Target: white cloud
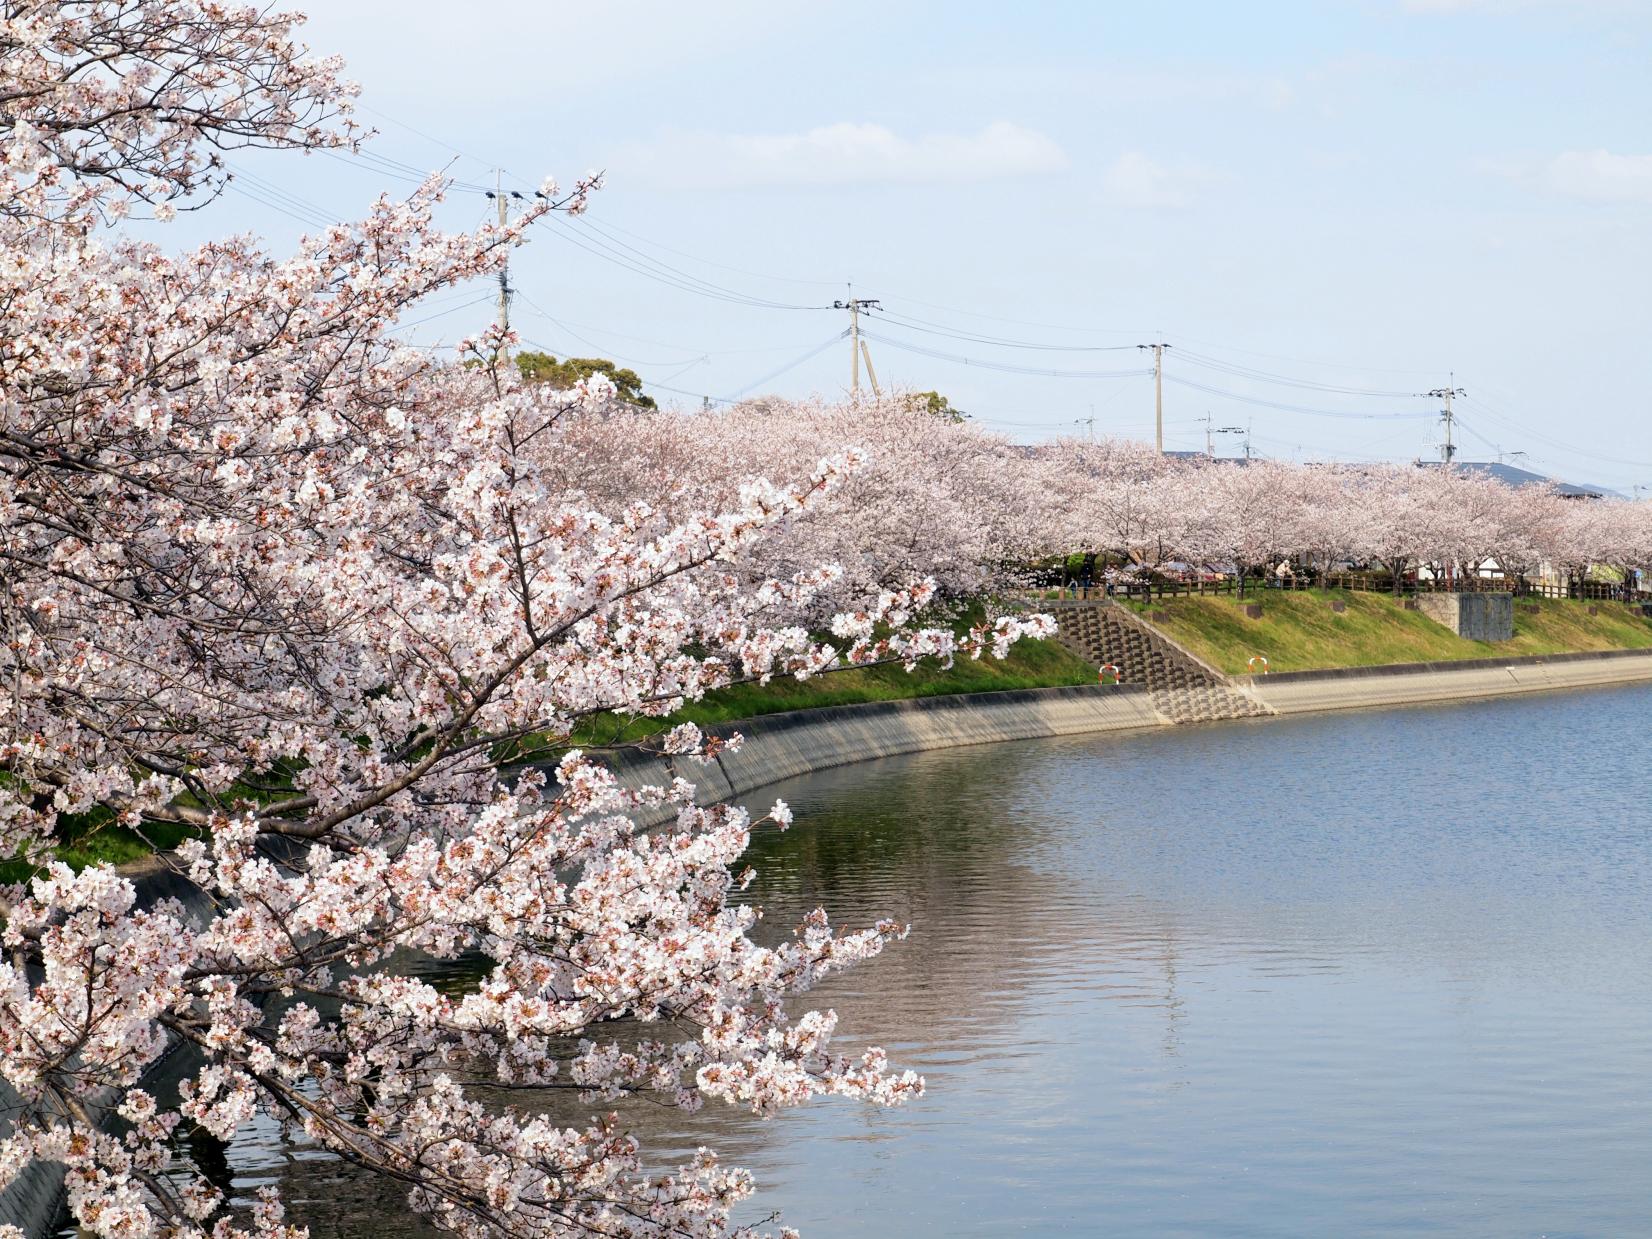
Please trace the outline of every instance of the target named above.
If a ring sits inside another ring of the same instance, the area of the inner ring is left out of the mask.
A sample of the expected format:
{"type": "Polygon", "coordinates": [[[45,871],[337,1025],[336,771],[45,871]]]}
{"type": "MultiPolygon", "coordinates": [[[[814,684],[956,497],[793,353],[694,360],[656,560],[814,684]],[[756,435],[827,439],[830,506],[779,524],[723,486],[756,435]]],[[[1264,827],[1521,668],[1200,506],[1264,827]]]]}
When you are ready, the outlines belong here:
{"type": "Polygon", "coordinates": [[[1475,161],[1475,170],[1484,174],[1502,177],[1530,188],[1580,200],[1607,203],[1635,203],[1652,204],[1652,155],[1619,154],[1603,149],[1564,152],[1546,160],[1531,159],[1485,158],[1475,161]]]}
{"type": "Polygon", "coordinates": [[[1549,162],[1544,169],[1544,181],[1556,192],[1593,201],[1652,203],[1652,155],[1626,155],[1598,149],[1590,151],[1574,151],[1562,153],[1549,162]]]}
{"type": "Polygon", "coordinates": [[[607,165],[616,179],[699,186],[818,185],[961,182],[1053,173],[1068,168],[1069,160],[1059,145],[1045,134],[1001,120],[973,134],[932,134],[908,138],[878,124],[841,122],[793,134],[719,134],[703,132],[670,132],[655,142],[627,144],[607,165]]]}
{"type": "Polygon", "coordinates": [[[1578,10],[1591,9],[1607,11],[1630,7],[1634,0],[1400,0],[1400,7],[1405,11],[1417,13],[1458,13],[1479,12],[1493,14],[1505,14],[1542,8],[1578,10]]]}
{"type": "Polygon", "coordinates": [[[1181,208],[1192,204],[1198,190],[1221,178],[1208,170],[1192,166],[1167,166],[1138,151],[1127,151],[1120,155],[1102,174],[1102,197],[1110,205],[1127,208],[1181,208]]]}
{"type": "Polygon", "coordinates": [[[1447,13],[1474,10],[1495,10],[1529,6],[1530,0],[1401,0],[1401,7],[1406,11],[1423,13],[1438,12],[1447,13]]]}

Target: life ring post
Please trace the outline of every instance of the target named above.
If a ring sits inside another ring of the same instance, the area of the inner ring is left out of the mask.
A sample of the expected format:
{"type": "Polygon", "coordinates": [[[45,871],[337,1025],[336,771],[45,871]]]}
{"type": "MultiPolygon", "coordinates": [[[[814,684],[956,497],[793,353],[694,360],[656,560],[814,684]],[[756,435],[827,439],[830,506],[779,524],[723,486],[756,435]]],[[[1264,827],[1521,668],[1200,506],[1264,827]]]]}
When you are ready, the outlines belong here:
{"type": "Polygon", "coordinates": [[[1265,656],[1257,655],[1251,657],[1247,663],[1247,670],[1253,677],[1256,673],[1256,669],[1257,663],[1261,665],[1261,674],[1266,675],[1269,673],[1269,665],[1268,660],[1265,656]]]}
{"type": "Polygon", "coordinates": [[[1116,685],[1121,683],[1120,671],[1116,664],[1107,663],[1102,665],[1098,672],[1098,683],[1104,685],[1109,684],[1116,685]]]}

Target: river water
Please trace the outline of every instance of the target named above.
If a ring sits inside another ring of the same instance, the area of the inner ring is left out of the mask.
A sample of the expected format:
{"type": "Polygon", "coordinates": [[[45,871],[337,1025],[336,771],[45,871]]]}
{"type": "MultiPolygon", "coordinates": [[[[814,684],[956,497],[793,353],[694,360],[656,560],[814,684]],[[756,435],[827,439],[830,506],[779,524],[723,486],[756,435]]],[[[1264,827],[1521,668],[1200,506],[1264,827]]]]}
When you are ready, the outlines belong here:
{"type": "MultiPolygon", "coordinates": [[[[753,799],[787,798],[799,825],[755,842],[753,898],[776,931],[818,902],[844,925],[891,914],[912,922],[912,938],[808,997],[840,1012],[842,1044],[877,1043],[928,1078],[928,1095],[898,1111],[833,1098],[767,1122],[720,1110],[645,1133],[666,1158],[704,1142],[758,1174],[753,1222],[776,1210],[808,1236],[1323,1236],[1327,1235],[1610,1236],[1652,1233],[1652,689],[1641,687],[1479,703],[975,747],[872,762],[790,781],[753,799]]],[[[239,1189],[278,1181],[316,1237],[417,1232],[396,1195],[329,1161],[256,1133],[230,1151],[239,1189]]]]}

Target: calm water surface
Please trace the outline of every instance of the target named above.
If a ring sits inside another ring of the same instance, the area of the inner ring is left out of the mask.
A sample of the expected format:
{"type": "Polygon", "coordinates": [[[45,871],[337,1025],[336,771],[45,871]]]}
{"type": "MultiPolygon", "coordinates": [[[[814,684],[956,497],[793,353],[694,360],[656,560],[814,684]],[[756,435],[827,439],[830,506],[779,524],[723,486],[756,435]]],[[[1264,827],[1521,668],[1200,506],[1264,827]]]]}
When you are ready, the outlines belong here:
{"type": "MultiPolygon", "coordinates": [[[[1314,1236],[1336,1235],[1609,1236],[1652,1235],[1652,689],[1636,688],[1477,704],[979,747],[868,763],[784,783],[754,799],[791,801],[800,825],[755,843],[753,898],[776,933],[818,902],[845,925],[892,914],[913,923],[911,939],[810,996],[840,1012],[843,1044],[878,1043],[928,1078],[928,1096],[898,1111],[831,1099],[765,1123],[722,1110],[644,1132],[662,1160],[705,1142],[759,1175],[758,1219],[776,1209],[808,1236],[993,1235],[1314,1236]]],[[[279,1180],[317,1237],[416,1232],[398,1198],[336,1163],[254,1136],[230,1151],[241,1187],[279,1180]]]]}

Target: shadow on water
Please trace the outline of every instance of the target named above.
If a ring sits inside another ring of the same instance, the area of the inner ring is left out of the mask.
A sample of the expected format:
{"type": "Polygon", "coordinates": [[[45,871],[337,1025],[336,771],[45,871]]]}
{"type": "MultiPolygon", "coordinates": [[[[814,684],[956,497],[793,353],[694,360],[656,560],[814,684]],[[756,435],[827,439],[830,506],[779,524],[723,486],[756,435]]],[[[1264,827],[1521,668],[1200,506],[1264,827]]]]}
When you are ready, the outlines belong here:
{"type": "MultiPolygon", "coordinates": [[[[644,1142],[663,1164],[701,1143],[757,1171],[761,1193],[748,1221],[776,1210],[812,1235],[1645,1234],[1652,1214],[1652,1011],[1651,690],[1638,688],[1467,705],[989,746],[888,759],[793,780],[753,796],[754,808],[784,796],[800,825],[753,841],[751,901],[765,909],[759,937],[776,937],[818,903],[846,926],[889,915],[912,922],[912,938],[804,1000],[839,1011],[844,1044],[878,1043],[929,1078],[929,1095],[898,1112],[829,1100],[765,1123],[729,1110],[636,1116],[644,1142]]],[[[258,1131],[228,1150],[238,1188],[280,1181],[315,1235],[417,1234],[397,1193],[258,1131]]]]}

